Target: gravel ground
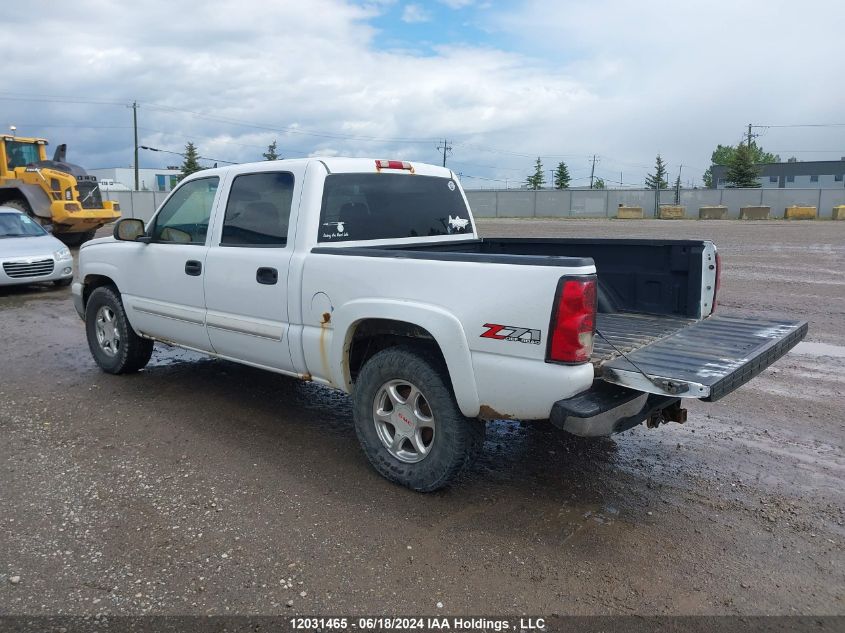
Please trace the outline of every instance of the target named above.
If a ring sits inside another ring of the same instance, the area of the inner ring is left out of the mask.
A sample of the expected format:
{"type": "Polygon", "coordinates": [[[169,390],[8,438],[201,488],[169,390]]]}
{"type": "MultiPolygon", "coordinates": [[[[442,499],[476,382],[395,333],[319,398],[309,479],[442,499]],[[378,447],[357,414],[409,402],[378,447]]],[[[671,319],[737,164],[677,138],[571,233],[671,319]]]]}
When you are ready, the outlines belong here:
{"type": "Polygon", "coordinates": [[[691,405],[689,422],[589,441],[572,438],[543,424],[490,423],[483,459],[456,485],[437,494],[418,495],[384,481],[369,468],[355,440],[348,397],[317,386],[159,346],[148,369],[133,377],[109,377],[94,367],[67,289],[39,287],[0,290],[0,614],[485,614],[845,614],[845,459],[843,455],[845,396],[845,223],[487,220],[479,223],[486,235],[714,238],[725,265],[719,310],[732,313],[800,317],[810,321],[809,339],[751,383],[718,403],[691,405]]]}

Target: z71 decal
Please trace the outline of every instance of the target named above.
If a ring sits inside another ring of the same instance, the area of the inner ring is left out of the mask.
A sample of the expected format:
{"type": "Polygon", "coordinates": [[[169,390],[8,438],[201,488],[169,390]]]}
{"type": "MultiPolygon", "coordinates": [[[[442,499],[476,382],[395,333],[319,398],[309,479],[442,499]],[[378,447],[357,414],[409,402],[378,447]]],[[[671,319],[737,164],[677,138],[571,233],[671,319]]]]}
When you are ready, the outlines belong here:
{"type": "Polygon", "coordinates": [[[514,326],[487,323],[482,327],[489,328],[479,336],[483,338],[488,338],[498,340],[503,340],[534,344],[540,344],[541,340],[541,330],[514,326]]]}

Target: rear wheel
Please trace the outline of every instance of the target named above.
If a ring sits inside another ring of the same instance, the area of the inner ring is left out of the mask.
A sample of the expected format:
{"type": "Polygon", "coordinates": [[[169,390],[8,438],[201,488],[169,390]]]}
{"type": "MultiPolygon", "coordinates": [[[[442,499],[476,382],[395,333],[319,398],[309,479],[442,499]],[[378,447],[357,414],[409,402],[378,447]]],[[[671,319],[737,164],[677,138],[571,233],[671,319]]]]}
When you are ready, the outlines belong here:
{"type": "Polygon", "coordinates": [[[1,203],[5,206],[10,207],[16,209],[37,220],[34,215],[31,208],[27,202],[23,199],[15,199],[1,203]]]}
{"type": "Polygon", "coordinates": [[[104,372],[115,374],[132,373],[140,370],[147,364],[151,356],[154,344],[152,340],[140,337],[132,328],[128,321],[119,293],[111,287],[101,287],[94,290],[88,300],[85,312],[86,333],[90,351],[95,361],[104,372]]]}
{"type": "Polygon", "coordinates": [[[485,431],[484,422],[462,416],[449,386],[448,373],[440,360],[422,350],[409,347],[397,347],[381,351],[368,360],[358,375],[353,395],[356,434],[371,464],[381,475],[394,482],[420,492],[430,492],[444,487],[472,462],[482,448],[485,431]]]}

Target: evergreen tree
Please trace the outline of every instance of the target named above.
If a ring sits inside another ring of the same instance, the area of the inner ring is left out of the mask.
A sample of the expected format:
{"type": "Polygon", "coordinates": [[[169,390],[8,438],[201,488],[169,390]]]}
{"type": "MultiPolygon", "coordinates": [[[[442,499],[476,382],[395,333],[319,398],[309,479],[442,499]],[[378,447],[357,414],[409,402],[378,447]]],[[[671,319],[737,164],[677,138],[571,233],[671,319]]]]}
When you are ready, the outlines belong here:
{"type": "MultiPolygon", "coordinates": [[[[721,165],[725,166],[729,165],[737,151],[737,147],[719,144],[715,150],[711,153],[711,165],[721,165]]],[[[782,162],[779,155],[767,152],[752,141],[751,148],[753,159],[756,164],[782,162]]],[[[708,168],[703,175],[704,186],[711,188],[714,187],[711,168],[708,168]]]]}
{"type": "Polygon", "coordinates": [[[605,181],[601,178],[596,178],[593,185],[593,189],[605,189],[606,187],[605,181]]]}
{"type": "Polygon", "coordinates": [[[280,158],[277,152],[277,142],[275,139],[272,143],[268,145],[268,151],[262,154],[266,161],[278,160],[280,158]]]}
{"type": "Polygon", "coordinates": [[[192,142],[188,142],[185,147],[184,160],[180,168],[181,171],[180,180],[190,175],[203,169],[198,162],[199,156],[195,146],[192,142]]]}
{"type": "Polygon", "coordinates": [[[762,186],[757,179],[760,172],[755,161],[755,156],[753,150],[747,144],[740,144],[737,149],[728,165],[728,169],[726,175],[726,180],[729,184],[728,186],[736,188],[757,188],[762,186]]]}
{"type": "Polygon", "coordinates": [[[537,190],[543,187],[545,181],[542,162],[540,156],[536,160],[534,173],[527,178],[526,183],[526,187],[532,189],[537,190]]]}
{"type": "Polygon", "coordinates": [[[570,175],[565,162],[560,162],[557,167],[554,174],[554,185],[556,189],[565,189],[569,188],[570,182],[570,175]]]}
{"type": "Polygon", "coordinates": [[[648,175],[645,182],[646,188],[651,189],[668,189],[668,182],[666,178],[668,170],[665,163],[659,153],[656,158],[655,173],[648,175]]]}

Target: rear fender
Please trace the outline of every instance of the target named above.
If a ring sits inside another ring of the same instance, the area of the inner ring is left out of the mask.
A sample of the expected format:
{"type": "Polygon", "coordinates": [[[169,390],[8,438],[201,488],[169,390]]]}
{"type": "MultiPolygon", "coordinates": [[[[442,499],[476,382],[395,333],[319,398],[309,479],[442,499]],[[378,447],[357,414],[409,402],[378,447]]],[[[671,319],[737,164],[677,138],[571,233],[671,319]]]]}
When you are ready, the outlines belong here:
{"type": "Polygon", "coordinates": [[[333,383],[342,387],[347,392],[351,391],[352,385],[349,364],[349,350],[357,324],[368,319],[386,319],[404,322],[427,330],[434,338],[444,357],[457,403],[463,414],[469,417],[479,416],[480,403],[474,376],[471,356],[466,336],[460,321],[452,314],[439,307],[415,302],[377,299],[370,300],[364,299],[350,302],[336,309],[331,316],[334,329],[329,357],[333,383]]]}

